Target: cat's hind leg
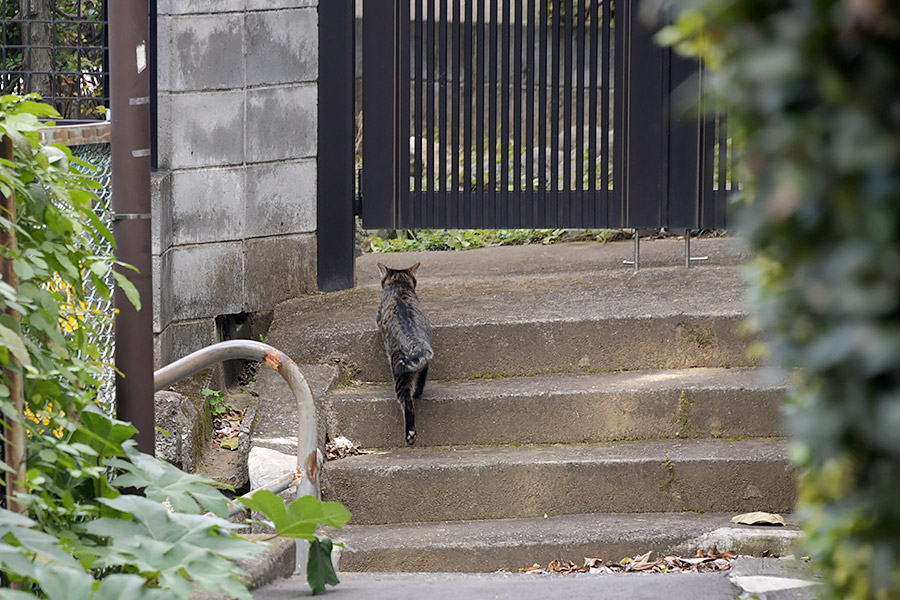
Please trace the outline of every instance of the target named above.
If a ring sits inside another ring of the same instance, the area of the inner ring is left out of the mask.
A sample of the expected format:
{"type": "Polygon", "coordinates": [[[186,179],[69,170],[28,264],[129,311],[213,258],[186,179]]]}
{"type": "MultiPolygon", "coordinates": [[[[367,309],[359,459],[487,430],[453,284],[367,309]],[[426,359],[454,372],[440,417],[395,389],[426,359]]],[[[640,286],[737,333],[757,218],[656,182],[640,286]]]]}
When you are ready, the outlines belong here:
{"type": "Polygon", "coordinates": [[[395,375],[395,390],[397,398],[404,411],[405,437],[407,445],[413,445],[416,439],[415,418],[411,389],[413,385],[413,381],[416,375],[415,373],[401,373],[395,375]]]}
{"type": "Polygon", "coordinates": [[[417,399],[421,397],[423,392],[428,372],[428,364],[426,363],[418,373],[416,378],[415,389],[412,395],[412,399],[417,399]]]}

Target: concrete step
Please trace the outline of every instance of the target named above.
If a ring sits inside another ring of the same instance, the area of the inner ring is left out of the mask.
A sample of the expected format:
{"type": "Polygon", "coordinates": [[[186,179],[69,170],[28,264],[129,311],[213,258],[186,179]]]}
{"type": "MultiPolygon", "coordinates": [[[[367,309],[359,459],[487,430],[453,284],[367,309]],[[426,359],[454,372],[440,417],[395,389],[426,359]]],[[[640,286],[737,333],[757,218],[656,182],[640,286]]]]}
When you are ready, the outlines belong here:
{"type": "Polygon", "coordinates": [[[552,560],[571,560],[580,566],[585,557],[600,558],[609,563],[649,552],[693,556],[698,548],[707,548],[714,542],[720,551],[733,550],[741,554],[758,556],[767,551],[776,555],[788,554],[799,533],[798,527],[751,527],[730,523],[731,514],[652,513],[648,514],[604,514],[572,515],[542,518],[388,525],[348,526],[341,531],[331,530],[327,533],[335,540],[343,541],[356,552],[341,552],[338,567],[341,571],[430,572],[493,572],[503,569],[514,572],[537,563],[545,565],[552,560]]]}
{"type": "Polygon", "coordinates": [[[368,524],[538,517],[569,514],[710,511],[765,511],[785,512],[793,508],[795,497],[794,475],[788,459],[787,443],[777,439],[755,439],[735,441],[671,440],[542,446],[404,448],[328,462],[323,471],[323,497],[342,502],[353,514],[354,524],[368,524]]]}
{"type": "MultiPolygon", "coordinates": [[[[716,369],[702,368],[666,371],[643,371],[428,383],[423,398],[416,403],[418,436],[417,446],[566,443],[663,438],[760,437],[780,436],[780,407],[788,382],[785,374],[751,369],[716,369]]],[[[343,435],[365,448],[405,447],[402,412],[390,385],[362,385],[330,392],[321,405],[330,437],[343,435]]]]}
{"type": "MultiPolygon", "coordinates": [[[[428,256],[419,269],[419,297],[433,324],[435,357],[430,375],[437,380],[649,369],[678,369],[694,367],[735,367],[756,365],[745,353],[749,342],[736,331],[746,315],[742,301],[745,285],[738,266],[706,266],[694,269],[671,267],[648,268],[635,273],[625,269],[527,274],[516,271],[491,279],[440,279],[440,270],[431,275],[428,256]]],[[[390,374],[374,319],[381,289],[376,284],[360,285],[352,290],[292,299],[278,306],[267,342],[285,351],[299,363],[337,362],[345,365],[354,378],[365,381],[389,382],[390,374]]],[[[383,258],[394,265],[406,264],[411,259],[383,258]]]]}
{"type": "MultiPolygon", "coordinates": [[[[742,589],[729,581],[727,572],[711,573],[578,575],[564,575],[440,573],[348,573],[340,575],[340,585],[328,589],[329,599],[340,600],[544,600],[550,599],[633,600],[690,600],[705,599],[726,600],[742,598],[742,589]]],[[[290,578],[276,581],[252,593],[254,600],[290,600],[310,596],[310,591],[303,572],[290,578]]],[[[797,596],[775,596],[769,593],[767,599],[815,600],[815,595],[797,596]]]]}

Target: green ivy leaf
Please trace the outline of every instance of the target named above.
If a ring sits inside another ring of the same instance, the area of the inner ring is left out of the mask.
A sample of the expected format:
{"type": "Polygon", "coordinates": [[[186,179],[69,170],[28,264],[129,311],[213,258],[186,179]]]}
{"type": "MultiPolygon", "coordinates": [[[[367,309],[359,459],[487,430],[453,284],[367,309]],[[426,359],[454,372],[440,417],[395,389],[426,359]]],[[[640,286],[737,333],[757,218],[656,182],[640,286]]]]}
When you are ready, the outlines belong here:
{"type": "Polygon", "coordinates": [[[35,579],[50,600],[91,600],[94,581],[93,577],[82,569],[77,567],[63,568],[57,566],[51,567],[44,566],[36,569],[35,579]]]}
{"type": "Polygon", "coordinates": [[[112,272],[119,286],[125,294],[127,298],[138,311],[141,309],[141,302],[139,293],[133,283],[123,274],[114,270],[112,272]]]}
{"type": "Polygon", "coordinates": [[[321,502],[313,496],[305,496],[295,499],[286,508],[282,499],[268,490],[259,490],[249,498],[238,498],[241,502],[250,508],[263,514],[273,522],[277,535],[299,538],[311,541],[315,538],[314,532],[319,524],[340,528],[350,520],[352,514],[345,507],[338,502],[321,502]]]}
{"type": "Polygon", "coordinates": [[[242,573],[232,560],[263,552],[264,546],[230,535],[227,531],[242,527],[212,515],[189,515],[168,512],[161,504],[140,496],[123,495],[113,499],[101,499],[100,502],[121,514],[130,516],[133,520],[102,518],[87,522],[79,528],[88,533],[110,539],[116,543],[98,549],[96,566],[100,568],[136,568],[139,572],[157,574],[160,583],[178,597],[187,599],[193,593],[188,578],[209,591],[221,590],[233,597],[250,600],[251,596],[237,578],[242,573]]]}
{"type": "Polygon", "coordinates": [[[0,339],[22,366],[31,366],[31,359],[22,339],[15,331],[1,324],[0,325],[0,339]]]}
{"type": "Polygon", "coordinates": [[[51,105],[41,102],[36,102],[28,100],[23,100],[18,102],[16,107],[17,111],[30,114],[36,117],[56,117],[60,116],[57,110],[51,105]]]}
{"type": "Polygon", "coordinates": [[[334,586],[340,583],[333,566],[331,559],[333,544],[330,538],[317,536],[310,542],[309,555],[307,566],[307,580],[312,591],[312,595],[317,595],[326,592],[325,584],[334,586]]]}
{"type": "Polygon", "coordinates": [[[191,514],[201,513],[201,509],[227,519],[228,511],[227,499],[218,491],[216,482],[209,478],[198,474],[188,474],[161,460],[149,455],[138,452],[133,448],[133,444],[126,444],[125,448],[130,461],[111,461],[111,465],[124,469],[128,472],[119,476],[111,484],[118,488],[143,488],[146,497],[161,502],[167,499],[176,510],[191,514]]]}
{"type": "Polygon", "coordinates": [[[72,438],[71,442],[84,444],[91,448],[101,456],[125,456],[125,450],[122,444],[131,438],[137,433],[137,429],[129,423],[112,419],[95,406],[87,406],[80,415],[80,419],[83,426],[78,429],[72,438]]]}

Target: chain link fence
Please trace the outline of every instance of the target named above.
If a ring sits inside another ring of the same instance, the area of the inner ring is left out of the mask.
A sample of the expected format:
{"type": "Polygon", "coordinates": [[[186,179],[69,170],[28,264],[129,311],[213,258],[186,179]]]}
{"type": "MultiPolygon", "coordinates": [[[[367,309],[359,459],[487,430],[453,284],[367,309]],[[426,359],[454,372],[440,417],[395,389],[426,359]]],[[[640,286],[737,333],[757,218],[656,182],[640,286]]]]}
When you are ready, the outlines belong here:
{"type": "MultiPolygon", "coordinates": [[[[95,322],[95,333],[98,337],[95,342],[100,352],[100,358],[103,365],[103,382],[98,393],[98,401],[112,413],[115,408],[115,371],[113,365],[115,348],[114,325],[114,308],[111,295],[108,300],[101,297],[88,279],[86,283],[87,301],[83,311],[87,314],[100,316],[95,322]]],[[[97,144],[73,146],[70,149],[74,156],[92,165],[95,170],[77,166],[80,171],[98,181],[102,187],[96,191],[99,203],[95,207],[96,215],[112,230],[111,183],[111,148],[109,143],[97,144]]],[[[112,245],[104,239],[100,251],[111,254],[113,250],[112,245]]],[[[115,286],[111,273],[106,276],[105,282],[111,290],[115,286]]]]}

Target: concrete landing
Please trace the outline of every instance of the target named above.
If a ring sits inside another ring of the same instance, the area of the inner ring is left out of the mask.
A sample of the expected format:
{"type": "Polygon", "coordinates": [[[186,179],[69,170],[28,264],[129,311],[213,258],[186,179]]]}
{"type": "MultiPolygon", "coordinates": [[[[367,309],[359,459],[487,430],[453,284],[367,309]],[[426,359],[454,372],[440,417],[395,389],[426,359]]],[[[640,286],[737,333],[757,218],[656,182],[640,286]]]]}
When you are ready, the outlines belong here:
{"type": "MultiPolygon", "coordinates": [[[[544,600],[562,598],[601,600],[695,600],[699,599],[726,600],[751,597],[766,598],[770,600],[812,600],[816,598],[817,579],[805,563],[787,559],[750,559],[740,558],[733,563],[731,571],[712,573],[561,575],[426,573],[339,573],[341,584],[328,588],[328,597],[340,600],[455,600],[463,598],[467,600],[544,600]]],[[[277,581],[252,592],[254,600],[281,600],[310,596],[304,577],[296,575],[292,578],[277,581]]]]}
{"type": "MultiPolygon", "coordinates": [[[[639,371],[467,381],[433,382],[427,385],[423,398],[416,403],[417,446],[564,443],[663,438],[769,437],[781,435],[781,404],[789,379],[782,373],[749,369],[700,369],[639,371]],[[465,415],[466,427],[457,426],[461,415],[465,415]]],[[[329,431],[334,435],[343,435],[365,448],[405,447],[402,413],[391,385],[360,385],[326,394],[322,408],[329,431]]]]}
{"type": "Polygon", "coordinates": [[[612,512],[765,511],[788,512],[795,502],[795,483],[785,442],[770,439],[729,441],[657,441],[515,447],[404,448],[329,462],[324,470],[323,498],[340,501],[353,513],[353,523],[362,524],[514,518],[612,512]]]}
{"type": "Polygon", "coordinates": [[[732,550],[741,554],[760,555],[765,552],[776,555],[788,555],[799,533],[796,527],[754,527],[732,524],[730,514],[652,513],[648,514],[605,514],[571,515],[543,518],[364,526],[348,525],[342,530],[327,530],[327,534],[336,540],[345,542],[355,552],[340,552],[339,567],[340,571],[493,572],[505,569],[515,573],[536,563],[546,565],[552,560],[570,560],[579,565],[584,557],[600,558],[609,563],[651,551],[663,555],[673,553],[684,556],[693,556],[699,547],[705,549],[714,543],[721,551],[732,550]]]}
{"type": "MultiPolygon", "coordinates": [[[[648,266],[637,273],[616,263],[630,244],[564,244],[559,246],[498,248],[464,252],[366,256],[359,258],[360,285],[352,290],[293,299],[278,306],[267,342],[287,352],[297,363],[339,361],[351,369],[356,378],[366,381],[388,381],[390,376],[374,321],[380,291],[375,260],[403,266],[420,261],[418,294],[435,328],[435,356],[430,375],[435,379],[450,379],[619,370],[754,366],[746,354],[747,341],[735,331],[745,315],[742,299],[745,287],[739,268],[733,265],[741,255],[729,240],[702,240],[708,254],[721,257],[721,261],[690,268],[648,266]]],[[[678,257],[679,242],[664,240],[642,244],[644,252],[678,257]]]]}
{"type": "MultiPolygon", "coordinates": [[[[341,573],[339,585],[328,588],[327,597],[334,600],[537,600],[564,599],[619,600],[696,600],[701,598],[712,600],[737,599],[742,591],[722,573],[578,575],[469,574],[419,573],[341,573]]],[[[254,600],[287,600],[311,595],[304,576],[295,576],[289,579],[280,580],[252,592],[254,600]]]]}

